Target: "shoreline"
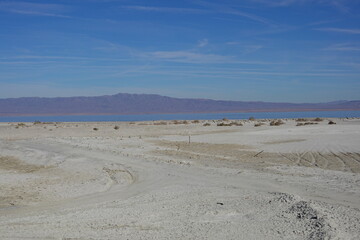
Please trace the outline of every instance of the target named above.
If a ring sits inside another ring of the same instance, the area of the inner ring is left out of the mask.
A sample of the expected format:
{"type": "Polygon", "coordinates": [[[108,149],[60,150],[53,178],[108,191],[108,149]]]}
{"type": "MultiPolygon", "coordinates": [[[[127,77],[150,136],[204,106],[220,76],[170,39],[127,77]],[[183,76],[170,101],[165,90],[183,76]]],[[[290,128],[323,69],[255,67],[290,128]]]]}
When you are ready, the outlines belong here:
{"type": "Polygon", "coordinates": [[[289,113],[294,112],[294,113],[303,112],[335,112],[356,111],[360,111],[360,109],[356,108],[354,109],[287,109],[271,110],[263,109],[257,110],[223,111],[188,112],[178,112],[174,113],[170,112],[159,112],[129,113],[76,113],[54,114],[39,113],[37,114],[6,114],[0,113],[0,118],[3,117],[46,117],[69,116],[126,116],[149,115],[172,115],[195,114],[211,114],[242,113],[281,113],[281,112],[285,113],[289,113]]]}

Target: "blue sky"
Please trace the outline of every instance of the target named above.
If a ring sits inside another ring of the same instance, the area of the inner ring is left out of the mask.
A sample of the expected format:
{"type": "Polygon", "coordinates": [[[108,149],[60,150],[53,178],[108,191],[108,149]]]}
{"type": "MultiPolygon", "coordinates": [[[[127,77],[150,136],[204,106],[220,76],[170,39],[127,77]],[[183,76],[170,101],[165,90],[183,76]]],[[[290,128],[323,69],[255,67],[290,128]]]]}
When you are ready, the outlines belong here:
{"type": "Polygon", "coordinates": [[[31,96],[51,97],[58,96],[92,96],[112,94],[121,92],[136,93],[152,93],[176,97],[206,98],[247,101],[298,102],[321,102],[360,99],[360,0],[212,0],[179,0],[175,1],[155,0],[86,0],[20,1],[0,1],[0,98],[31,96]]]}

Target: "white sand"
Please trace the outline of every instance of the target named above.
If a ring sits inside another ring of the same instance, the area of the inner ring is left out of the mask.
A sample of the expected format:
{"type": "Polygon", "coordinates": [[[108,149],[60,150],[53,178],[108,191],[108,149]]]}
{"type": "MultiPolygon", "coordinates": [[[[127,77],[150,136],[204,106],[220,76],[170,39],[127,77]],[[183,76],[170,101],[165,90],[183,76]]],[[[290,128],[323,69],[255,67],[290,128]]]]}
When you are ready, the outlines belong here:
{"type": "Polygon", "coordinates": [[[188,124],[176,124],[170,122],[114,123],[86,123],[28,124],[17,127],[17,123],[0,123],[0,239],[360,239],[360,119],[332,119],[338,124],[329,126],[327,119],[316,125],[296,126],[295,120],[284,120],[285,125],[271,127],[267,121],[264,126],[254,127],[254,121],[241,121],[245,126],[216,126],[216,121],[202,121],[188,124]],[[119,126],[118,130],[113,129],[115,125],[119,126]],[[203,126],[207,122],[212,126],[203,126]]]}

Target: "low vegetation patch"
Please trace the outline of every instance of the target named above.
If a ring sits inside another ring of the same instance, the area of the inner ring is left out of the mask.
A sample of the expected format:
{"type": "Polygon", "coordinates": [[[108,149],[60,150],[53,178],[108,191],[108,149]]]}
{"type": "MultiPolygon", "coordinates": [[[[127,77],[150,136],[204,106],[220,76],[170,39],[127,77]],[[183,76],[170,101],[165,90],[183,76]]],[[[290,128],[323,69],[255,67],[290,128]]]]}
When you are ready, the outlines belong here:
{"type": "Polygon", "coordinates": [[[318,117],[314,119],[311,121],[320,122],[324,120],[322,119],[318,117]]]}
{"type": "Polygon", "coordinates": [[[222,122],[217,124],[217,126],[243,126],[243,124],[242,123],[233,121],[234,122],[226,123],[222,122]]]}
{"type": "Polygon", "coordinates": [[[158,122],[154,122],[153,125],[167,125],[167,122],[165,121],[162,121],[158,122]]]}
{"type": "Polygon", "coordinates": [[[274,120],[270,122],[270,126],[279,126],[283,124],[286,124],[281,120],[274,120]]]}
{"type": "Polygon", "coordinates": [[[331,120],[327,123],[330,125],[336,124],[337,123],[331,120]]]}
{"type": "Polygon", "coordinates": [[[294,121],[299,122],[306,122],[310,120],[303,118],[299,118],[294,121]]]}
{"type": "Polygon", "coordinates": [[[254,127],[259,127],[266,124],[263,124],[265,123],[260,122],[257,123],[256,124],[255,122],[254,127]]]}
{"type": "Polygon", "coordinates": [[[175,120],[174,119],[173,124],[189,124],[189,122],[185,120],[181,121],[177,120],[175,120]]]}
{"type": "Polygon", "coordinates": [[[296,124],[296,126],[300,126],[311,125],[315,125],[319,123],[317,122],[310,122],[300,123],[300,122],[296,124]]]}
{"type": "Polygon", "coordinates": [[[26,127],[28,126],[24,123],[19,123],[14,127],[17,129],[21,127],[26,127]]]}
{"type": "Polygon", "coordinates": [[[316,122],[308,122],[304,123],[304,125],[315,125],[319,123],[316,122]]]}
{"type": "Polygon", "coordinates": [[[94,131],[98,131],[98,128],[93,128],[94,131]]]}

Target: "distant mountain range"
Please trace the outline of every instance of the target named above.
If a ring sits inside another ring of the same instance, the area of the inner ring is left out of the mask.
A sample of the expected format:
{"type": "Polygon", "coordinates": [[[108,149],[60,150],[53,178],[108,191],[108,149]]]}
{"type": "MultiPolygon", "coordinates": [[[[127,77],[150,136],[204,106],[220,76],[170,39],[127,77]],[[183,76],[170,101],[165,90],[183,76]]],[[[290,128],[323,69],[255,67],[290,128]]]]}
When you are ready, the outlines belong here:
{"type": "Polygon", "coordinates": [[[33,97],[0,99],[0,116],[50,115],[94,115],[137,114],[160,113],[179,113],[242,112],[258,112],[267,111],[271,112],[282,111],[324,111],[347,110],[360,110],[360,100],[356,101],[340,101],[325,103],[283,103],[261,102],[231,101],[226,101],[206,99],[189,99],[175,98],[150,94],[132,94],[120,93],[115,95],[92,97],[67,97],[45,98],[33,97]]]}

